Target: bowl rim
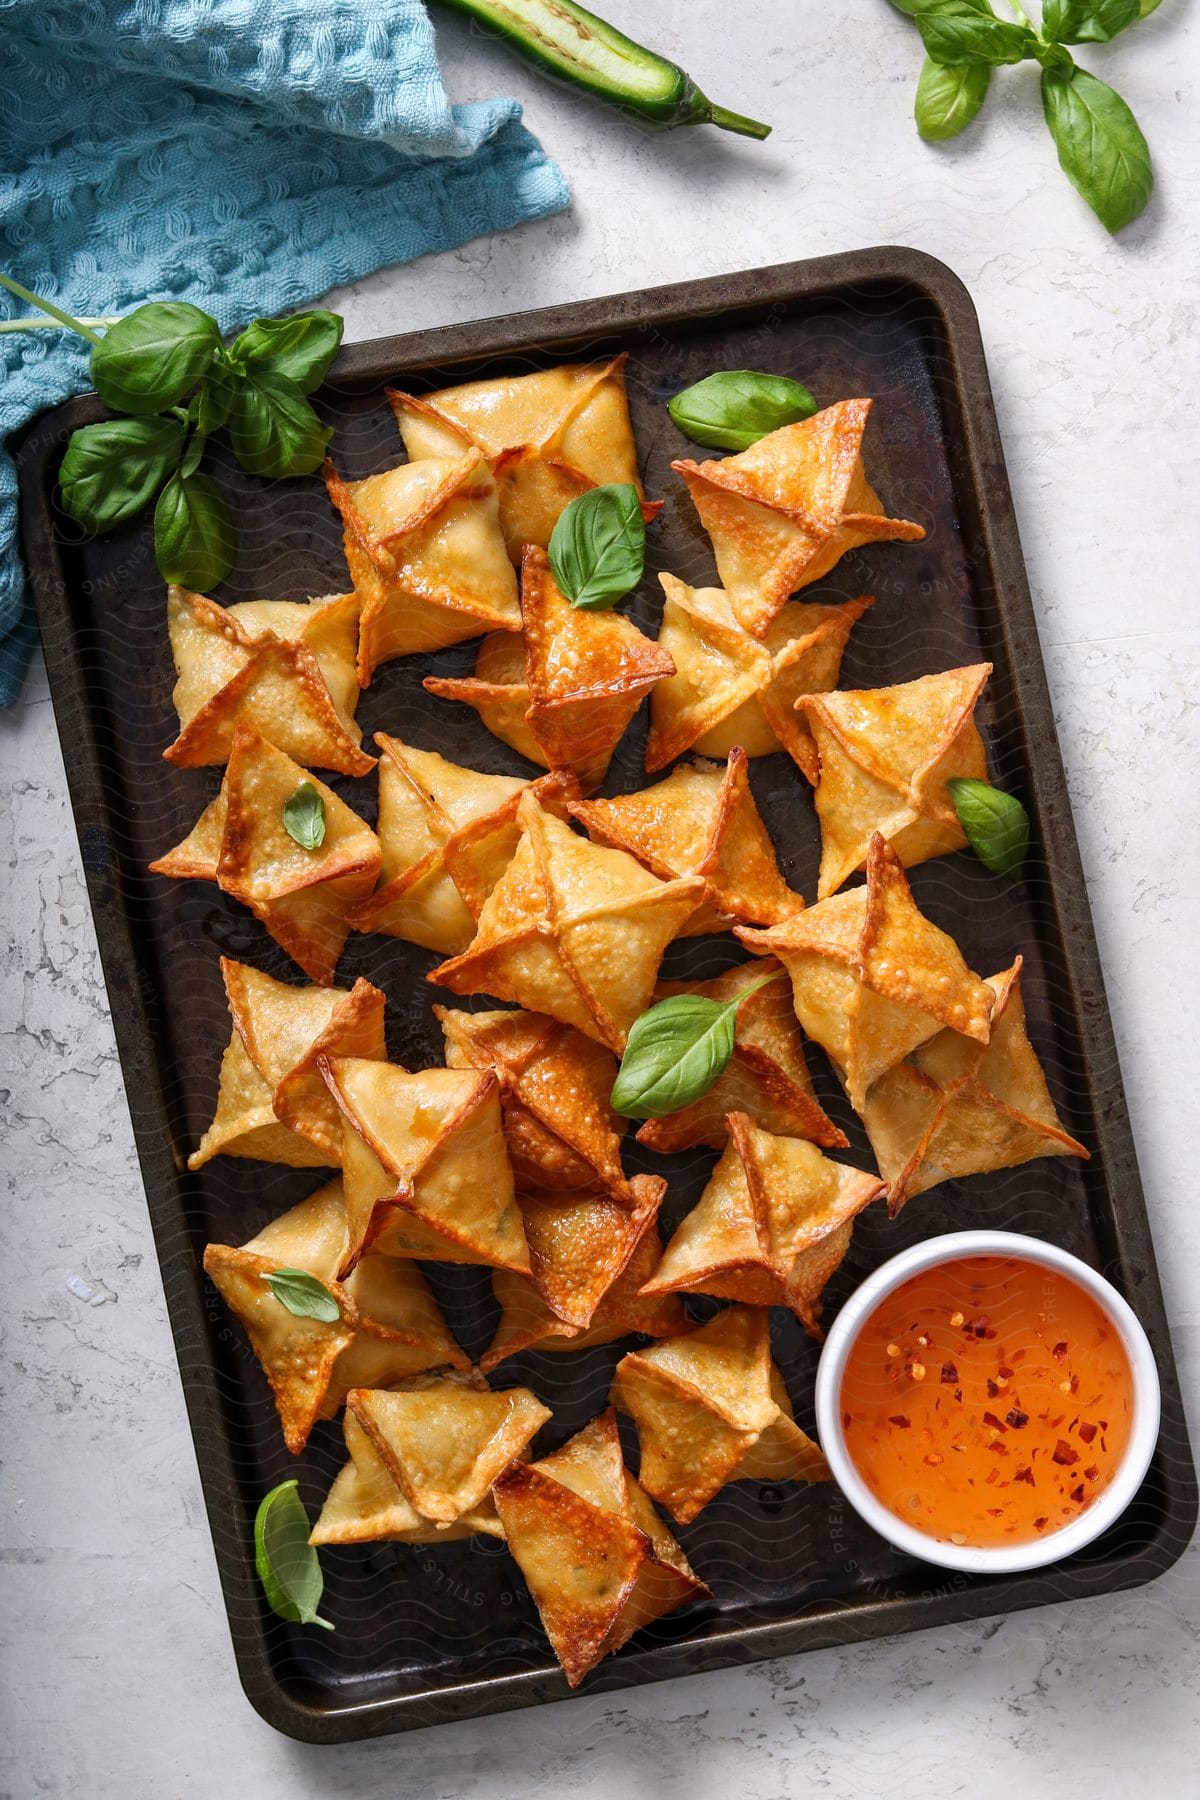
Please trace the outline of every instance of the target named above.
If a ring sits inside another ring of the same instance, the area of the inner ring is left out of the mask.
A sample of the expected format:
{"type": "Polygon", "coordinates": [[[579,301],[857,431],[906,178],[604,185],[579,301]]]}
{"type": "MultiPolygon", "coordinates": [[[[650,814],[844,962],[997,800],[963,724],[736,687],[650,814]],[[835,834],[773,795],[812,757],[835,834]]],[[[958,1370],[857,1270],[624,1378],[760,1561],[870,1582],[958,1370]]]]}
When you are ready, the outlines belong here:
{"type": "Polygon", "coordinates": [[[1084,1548],[1117,1520],[1131,1502],[1147,1472],[1159,1435],[1161,1393],[1155,1357],[1144,1329],[1126,1300],[1104,1276],[1074,1255],[1042,1240],[1002,1230],[974,1230],[940,1234],[898,1253],[867,1277],[842,1307],[828,1332],[816,1374],[815,1405],[819,1439],[841,1493],[855,1510],[885,1541],[925,1562],[966,1573],[997,1574],[1031,1570],[1058,1561],[1084,1548]],[[894,1289],[930,1267],[985,1255],[1000,1255],[1039,1264],[1076,1281],[1098,1304],[1117,1328],[1131,1366],[1133,1411],[1128,1445],[1109,1485],[1086,1512],[1042,1538],[1010,1546],[962,1546],[940,1540],[904,1522],[877,1499],[859,1473],[846,1448],[839,1405],[842,1376],[850,1350],[867,1318],[894,1289]]]}

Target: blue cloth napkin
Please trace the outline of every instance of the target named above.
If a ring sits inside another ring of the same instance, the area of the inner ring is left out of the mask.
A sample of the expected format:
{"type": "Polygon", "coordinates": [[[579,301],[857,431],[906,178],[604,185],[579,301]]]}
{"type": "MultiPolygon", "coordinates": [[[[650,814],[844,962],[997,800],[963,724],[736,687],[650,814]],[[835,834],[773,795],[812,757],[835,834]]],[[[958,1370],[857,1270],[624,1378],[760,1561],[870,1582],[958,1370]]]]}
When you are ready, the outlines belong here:
{"type": "MultiPolygon", "coordinates": [[[[0,270],[79,317],[119,316],[147,299],[189,299],[214,315],[223,331],[290,309],[371,271],[559,210],[569,198],[562,174],[523,127],[514,99],[451,106],[441,81],[430,23],[421,0],[0,0],[0,270]]],[[[0,334],[0,445],[36,413],[88,387],[86,343],[66,331],[0,334]]],[[[0,452],[0,706],[15,698],[35,637],[16,540],[16,474],[10,457],[0,452]]],[[[24,316],[30,311],[0,288],[0,317],[24,316]]]]}

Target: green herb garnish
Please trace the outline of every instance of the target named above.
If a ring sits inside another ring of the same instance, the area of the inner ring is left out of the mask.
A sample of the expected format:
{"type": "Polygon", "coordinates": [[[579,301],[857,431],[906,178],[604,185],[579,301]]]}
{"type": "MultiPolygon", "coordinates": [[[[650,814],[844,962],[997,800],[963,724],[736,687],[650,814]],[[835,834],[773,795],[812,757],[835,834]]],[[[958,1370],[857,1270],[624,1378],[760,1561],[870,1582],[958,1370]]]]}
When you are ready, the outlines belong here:
{"type": "Polygon", "coordinates": [[[326,828],[324,800],[313,782],[305,779],[283,803],[282,817],[285,830],[299,846],[307,851],[317,850],[323,844],[326,828]]]}
{"type": "Polygon", "coordinates": [[[324,1323],[334,1323],[340,1319],[341,1311],[338,1301],[325,1283],[306,1271],[293,1268],[283,1268],[263,1274],[262,1278],[269,1287],[274,1298],[295,1316],[311,1318],[324,1323]]]}
{"type": "MultiPolygon", "coordinates": [[[[188,302],[150,302],[120,320],[80,321],[0,273],[0,284],[47,315],[55,326],[75,331],[93,344],[89,371],[96,391],[111,410],[128,416],[80,428],[70,439],[59,473],[62,507],[90,533],[102,535],[128,523],[153,502],[155,555],[165,580],[208,591],[230,573],[234,558],[233,524],[223,498],[199,465],[211,436],[227,429],[237,461],[250,473],[272,479],[312,473],[320,466],[330,434],[305,397],[321,383],[341,343],[342,320],[319,309],[284,319],[255,321],[226,347],[213,317],[188,302]]],[[[6,321],[6,328],[47,329],[36,321],[6,321]]]]}
{"type": "Polygon", "coordinates": [[[1040,27],[1035,27],[1017,0],[1011,0],[1015,22],[999,18],[988,0],[891,0],[895,7],[913,18],[927,53],[917,86],[915,116],[920,136],[931,141],[949,140],[969,124],[986,99],[992,67],[1032,60],[1040,64],[1043,114],[1064,172],[1110,233],[1118,231],[1143,212],[1154,186],[1149,150],[1132,111],[1113,89],[1077,65],[1066,45],[1105,43],[1155,10],[1160,0],[1044,0],[1040,27]]]}
{"type": "Polygon", "coordinates": [[[1003,875],[1018,875],[1028,852],[1030,833],[1030,819],[1021,801],[979,779],[955,776],[946,783],[962,828],[973,850],[991,872],[1003,875]]]}
{"type": "Polygon", "coordinates": [[[298,1480],[292,1479],[273,1488],[261,1502],[254,1520],[255,1566],[271,1609],[280,1617],[292,1623],[315,1624],[331,1631],[336,1627],[319,1616],[316,1610],[323,1594],[323,1577],[317,1553],[309,1543],[310,1521],[298,1494],[298,1480]]]}
{"type": "Polygon", "coordinates": [[[722,1003],[691,993],[664,999],[639,1017],[631,1029],[610,1102],[621,1115],[637,1119],[662,1118],[692,1103],[709,1091],[729,1063],[735,1044],[736,1014],[743,1000],[779,976],[767,974],[722,1003]]]}
{"type": "Polygon", "coordinates": [[[645,527],[640,498],[632,483],[599,485],[571,501],[556,521],[549,543],[548,558],[555,581],[561,593],[574,606],[587,610],[607,609],[635,587],[644,569],[645,527]]]}
{"type": "Polygon", "coordinates": [[[808,389],[790,378],[747,370],[718,371],[674,396],[667,408],[674,423],[687,436],[700,445],[742,451],[772,431],[814,415],[818,406],[808,389]]]}

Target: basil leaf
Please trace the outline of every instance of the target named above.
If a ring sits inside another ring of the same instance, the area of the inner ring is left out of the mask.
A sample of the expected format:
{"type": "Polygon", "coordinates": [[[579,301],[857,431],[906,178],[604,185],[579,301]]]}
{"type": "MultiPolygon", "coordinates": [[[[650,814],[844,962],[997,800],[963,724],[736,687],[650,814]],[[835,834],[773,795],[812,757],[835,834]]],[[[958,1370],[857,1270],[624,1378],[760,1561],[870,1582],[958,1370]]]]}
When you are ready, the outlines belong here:
{"type": "Polygon", "coordinates": [[[744,999],[779,976],[768,974],[722,1003],[694,994],[677,995],[657,1003],[636,1020],[630,1032],[610,1100],[615,1110],[626,1117],[638,1119],[665,1117],[705,1095],[727,1066],[734,1049],[737,1011],[744,999]]]}
{"type": "Polygon", "coordinates": [[[326,1284],[308,1272],[292,1268],[283,1268],[264,1274],[263,1278],[275,1299],[295,1316],[311,1318],[326,1323],[336,1322],[342,1316],[339,1303],[326,1284]]]}
{"type": "Polygon", "coordinates": [[[175,417],[146,417],[107,421],[78,429],[71,436],[59,473],[63,509],[92,533],[111,531],[132,519],[147,506],[177,466],[182,452],[185,426],[175,417]]]}
{"type": "Polygon", "coordinates": [[[314,784],[306,780],[299,785],[283,804],[282,813],[284,827],[293,840],[305,850],[312,851],[320,848],[324,841],[326,826],[324,800],[314,784]]]}
{"type": "Polygon", "coordinates": [[[1139,18],[1139,0],[1044,0],[1042,21],[1042,36],[1054,43],[1107,42],[1139,18]]]}
{"type": "Polygon", "coordinates": [[[1019,800],[979,779],[958,777],[947,780],[947,785],[961,826],[973,850],[988,869],[997,874],[1017,875],[1028,852],[1030,833],[1030,818],[1019,800]]]}
{"type": "Polygon", "coordinates": [[[556,522],[548,546],[549,563],[557,586],[570,603],[587,611],[608,608],[634,588],[644,572],[645,528],[640,499],[632,484],[607,484],[592,489],[570,502],[556,522]]]}
{"type": "Polygon", "coordinates": [[[987,94],[992,71],[987,64],[966,64],[952,68],[942,66],[926,56],[916,90],[914,113],[920,137],[928,141],[945,141],[957,135],[976,116],[987,94]]]}
{"type": "Polygon", "coordinates": [[[232,523],[225,503],[211,479],[200,472],[179,472],[169,479],[157,502],[154,518],[155,556],[160,573],[167,582],[207,592],[229,574],[234,562],[232,523]]]}
{"type": "Polygon", "coordinates": [[[254,1531],[256,1569],[270,1607],[279,1617],[294,1623],[319,1625],[328,1630],[336,1629],[330,1622],[320,1617],[316,1610],[323,1593],[323,1575],[316,1551],[308,1542],[311,1528],[308,1515],[299,1497],[296,1478],[279,1484],[266,1495],[257,1510],[254,1531]]]}
{"type": "Polygon", "coordinates": [[[935,61],[946,66],[977,62],[995,65],[1018,63],[1030,54],[1037,42],[1035,34],[1026,27],[1000,20],[990,13],[981,12],[967,0],[942,0],[936,8],[924,9],[914,16],[928,55],[935,61]]]}
{"type": "Polygon", "coordinates": [[[266,370],[251,369],[231,388],[228,425],[234,452],[241,466],[251,473],[272,478],[309,474],[321,466],[332,429],[323,426],[297,384],[285,375],[266,370]]]}
{"type": "Polygon", "coordinates": [[[1070,78],[1050,69],[1042,70],[1041,89],[1046,122],[1057,148],[1061,168],[1110,233],[1115,233],[1139,215],[1148,202],[1154,184],[1149,149],[1131,110],[1114,90],[1085,71],[1077,69],[1070,78]]]}
{"type": "Polygon", "coordinates": [[[206,439],[228,423],[233,390],[237,377],[227,364],[218,359],[206,375],[189,405],[189,417],[206,439]]]}
{"type": "Polygon", "coordinates": [[[816,401],[804,386],[786,377],[745,370],[717,372],[675,395],[667,406],[671,419],[684,434],[701,445],[741,451],[776,429],[812,416],[817,410],[816,401]]]}
{"type": "Polygon", "coordinates": [[[329,311],[313,310],[281,319],[255,320],[237,337],[228,349],[235,366],[283,375],[295,383],[303,394],[308,394],[320,385],[340,347],[344,325],[341,317],[329,311]]]}
{"type": "Polygon", "coordinates": [[[155,413],[175,404],[196,385],[222,344],[215,321],[199,308],[187,302],[152,302],[139,307],[110,328],[91,353],[90,370],[93,383],[104,403],[114,410],[135,415],[155,413]]]}

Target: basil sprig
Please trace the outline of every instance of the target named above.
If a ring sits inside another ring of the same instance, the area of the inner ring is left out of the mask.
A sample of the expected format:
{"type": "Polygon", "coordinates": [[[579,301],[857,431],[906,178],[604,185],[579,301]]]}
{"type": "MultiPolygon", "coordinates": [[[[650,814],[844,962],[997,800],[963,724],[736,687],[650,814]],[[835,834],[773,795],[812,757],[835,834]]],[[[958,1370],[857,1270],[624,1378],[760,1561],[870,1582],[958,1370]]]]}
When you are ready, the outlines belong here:
{"type": "Polygon", "coordinates": [[[914,112],[920,136],[932,142],[954,137],[974,119],[987,96],[992,68],[1031,59],[1040,64],[1043,113],[1063,171],[1109,232],[1117,232],[1143,212],[1154,186],[1149,148],[1130,108],[1111,87],[1077,66],[1066,45],[1106,43],[1155,10],[1160,0],[1044,0],[1040,28],[1035,28],[1016,5],[1020,23],[998,18],[989,0],[892,0],[892,4],[914,20],[927,53],[918,82],[914,112]]]}
{"type": "Polygon", "coordinates": [[[1018,875],[1029,850],[1030,822],[1024,806],[1014,797],[977,778],[957,777],[948,780],[946,784],[962,828],[973,850],[991,872],[1003,875],[1018,875]]]}
{"type": "Polygon", "coordinates": [[[708,1092],[728,1065],[734,1049],[737,1010],[746,998],[779,976],[769,974],[748,985],[724,1003],[693,994],[675,995],[656,1004],[634,1021],[611,1096],[612,1107],[623,1116],[636,1119],[662,1118],[694,1102],[708,1092]]]}
{"type": "Polygon", "coordinates": [[[325,1283],[310,1273],[296,1268],[283,1268],[264,1273],[262,1278],[269,1288],[274,1298],[295,1316],[311,1318],[320,1322],[333,1323],[340,1319],[341,1311],[338,1301],[325,1283]]]}
{"type": "Polygon", "coordinates": [[[97,392],[111,411],[129,416],[84,427],[72,434],[59,473],[63,509],[91,534],[103,534],[128,523],[153,502],[155,557],[164,579],[207,591],[227,576],[233,566],[234,544],[230,514],[214,483],[199,468],[210,437],[226,429],[238,462],[250,473],[271,479],[310,474],[320,466],[330,434],[305,396],[320,385],[341,343],[342,319],[321,309],[278,320],[255,320],[226,347],[214,318],[187,301],[150,302],[107,326],[103,335],[0,273],[0,284],[92,343],[90,374],[97,392]]]}
{"type": "Polygon", "coordinates": [[[336,1628],[316,1612],[323,1593],[323,1576],[316,1550],[309,1544],[310,1521],[298,1494],[298,1480],[290,1479],[273,1488],[259,1505],[254,1524],[255,1564],[269,1606],[280,1617],[292,1623],[315,1624],[331,1631],[336,1628]]]}
{"type": "Polygon", "coordinates": [[[718,371],[678,393],[668,404],[669,414],[676,426],[691,440],[705,446],[740,452],[771,432],[814,415],[818,406],[808,389],[790,378],[747,370],[718,371]]]}
{"type": "Polygon", "coordinates": [[[548,557],[553,577],[561,593],[574,606],[588,611],[609,608],[636,586],[644,571],[645,527],[640,498],[632,483],[596,486],[570,502],[556,521],[548,547],[548,557]]]}
{"type": "Polygon", "coordinates": [[[321,795],[313,782],[305,780],[289,795],[282,808],[282,819],[286,831],[299,846],[307,851],[313,851],[320,848],[325,838],[326,826],[325,806],[321,795]]]}

